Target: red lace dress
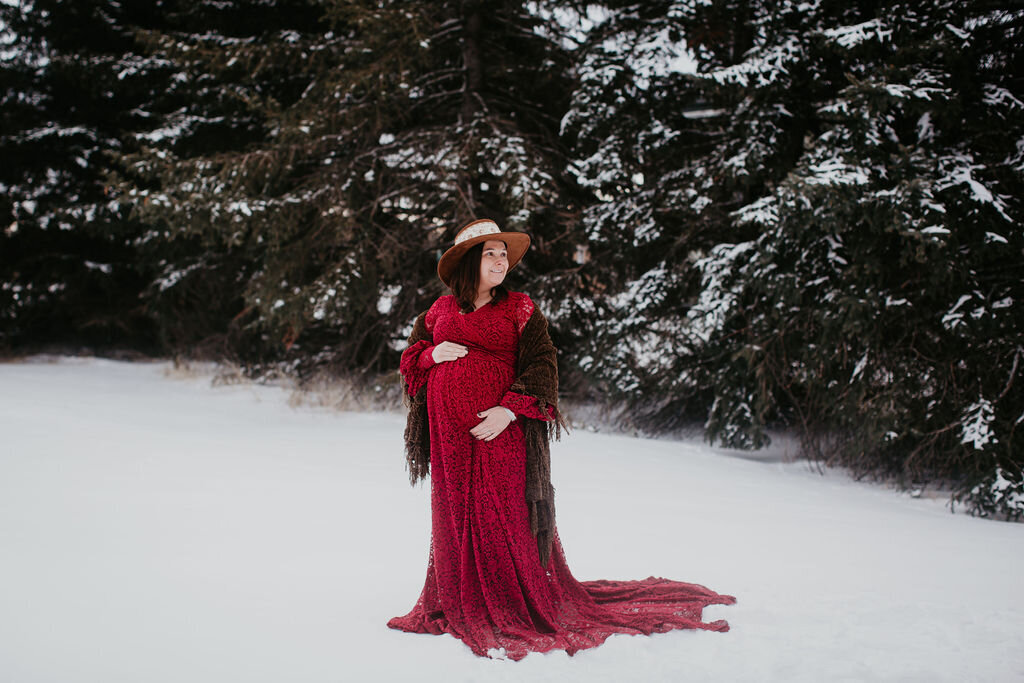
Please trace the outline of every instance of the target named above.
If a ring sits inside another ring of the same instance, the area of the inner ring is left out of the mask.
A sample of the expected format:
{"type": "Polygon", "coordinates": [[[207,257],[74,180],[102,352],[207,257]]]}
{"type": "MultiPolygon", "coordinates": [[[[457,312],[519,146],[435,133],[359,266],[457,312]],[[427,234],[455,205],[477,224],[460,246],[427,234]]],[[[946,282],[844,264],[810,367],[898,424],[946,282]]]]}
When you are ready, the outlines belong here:
{"type": "Polygon", "coordinates": [[[518,338],[534,307],[525,294],[513,293],[504,301],[463,315],[451,295],[439,298],[429,310],[424,322],[434,341],[419,341],[404,352],[400,368],[413,396],[426,381],[431,453],[432,538],[425,585],[415,607],[407,615],[389,620],[389,627],[415,633],[451,634],[465,642],[477,655],[522,659],[527,653],[563,649],[570,654],[599,644],[615,633],[647,634],[685,627],[727,632],[727,621],[702,622],[702,609],[709,604],[733,604],[736,598],[714,592],[702,586],[652,577],[639,581],[577,581],[568,568],[556,531],[549,566],[541,567],[536,541],[531,534],[525,497],[525,443],[519,420],[526,418],[548,420],[533,398],[508,391],[515,378],[518,338]],[[489,442],[476,440],[468,431],[481,421],[475,414],[499,404],[518,414],[502,434],[489,442]],[[465,345],[469,353],[459,360],[435,364],[430,353],[443,340],[465,345]]]}

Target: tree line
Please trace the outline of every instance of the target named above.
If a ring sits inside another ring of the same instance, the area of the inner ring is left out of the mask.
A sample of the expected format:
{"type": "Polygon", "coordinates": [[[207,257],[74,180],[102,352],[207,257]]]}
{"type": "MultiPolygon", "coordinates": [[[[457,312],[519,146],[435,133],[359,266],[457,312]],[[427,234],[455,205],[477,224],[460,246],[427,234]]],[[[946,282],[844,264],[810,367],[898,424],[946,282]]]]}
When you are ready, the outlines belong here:
{"type": "Polygon", "coordinates": [[[0,350],[10,355],[48,348],[132,351],[234,360],[254,375],[283,372],[305,379],[324,373],[375,382],[393,376],[411,321],[442,291],[433,269],[460,224],[481,216],[533,235],[534,247],[509,284],[530,293],[552,321],[566,393],[618,406],[622,419],[648,432],[700,424],[710,439],[732,447],[760,448],[773,428],[795,429],[807,456],[915,487],[941,481],[974,513],[1020,518],[1024,512],[1021,363],[1024,352],[1022,198],[1024,194],[1024,11],[996,2],[790,2],[698,0],[627,2],[316,0],[164,0],[152,2],[26,0],[0,8],[0,350]]]}

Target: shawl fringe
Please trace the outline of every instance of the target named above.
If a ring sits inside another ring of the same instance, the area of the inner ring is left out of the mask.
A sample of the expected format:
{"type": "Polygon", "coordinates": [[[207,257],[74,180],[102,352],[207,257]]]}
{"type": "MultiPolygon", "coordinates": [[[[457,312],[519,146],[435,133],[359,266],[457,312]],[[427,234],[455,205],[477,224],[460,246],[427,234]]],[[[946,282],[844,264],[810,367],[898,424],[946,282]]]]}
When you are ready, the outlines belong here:
{"type": "MultiPolygon", "coordinates": [[[[408,409],[406,429],[404,433],[407,467],[410,478],[410,483],[414,485],[428,476],[430,472],[430,448],[429,425],[426,401],[427,388],[425,383],[413,397],[408,394],[409,385],[402,377],[404,402],[408,409]]],[[[425,326],[425,312],[416,318],[409,340],[410,346],[420,341],[431,337],[425,326]]]]}

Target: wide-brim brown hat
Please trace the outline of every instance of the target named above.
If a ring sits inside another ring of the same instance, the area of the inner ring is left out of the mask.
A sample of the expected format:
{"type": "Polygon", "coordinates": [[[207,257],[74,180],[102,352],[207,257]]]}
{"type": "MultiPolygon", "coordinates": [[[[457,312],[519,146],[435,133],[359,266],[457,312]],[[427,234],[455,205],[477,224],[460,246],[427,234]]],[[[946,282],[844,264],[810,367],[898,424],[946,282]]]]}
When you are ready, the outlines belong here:
{"type": "Polygon", "coordinates": [[[508,270],[511,271],[520,261],[530,246],[531,238],[526,233],[502,231],[494,221],[489,219],[481,219],[470,222],[462,228],[455,237],[454,245],[444,253],[438,263],[437,269],[439,277],[445,285],[449,285],[452,273],[464,254],[475,245],[490,240],[498,240],[506,243],[508,256],[508,270]]]}

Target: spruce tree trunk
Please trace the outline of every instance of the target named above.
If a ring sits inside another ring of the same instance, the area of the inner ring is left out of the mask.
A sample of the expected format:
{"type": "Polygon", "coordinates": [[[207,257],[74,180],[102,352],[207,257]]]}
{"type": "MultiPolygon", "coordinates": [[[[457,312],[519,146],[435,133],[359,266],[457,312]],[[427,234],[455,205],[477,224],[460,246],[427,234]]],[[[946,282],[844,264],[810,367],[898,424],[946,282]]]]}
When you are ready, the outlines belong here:
{"type": "Polygon", "coordinates": [[[469,123],[480,108],[480,91],[483,79],[483,71],[480,47],[480,40],[482,19],[480,3],[476,0],[468,0],[462,4],[464,27],[463,51],[462,49],[465,75],[460,123],[469,123]]]}

